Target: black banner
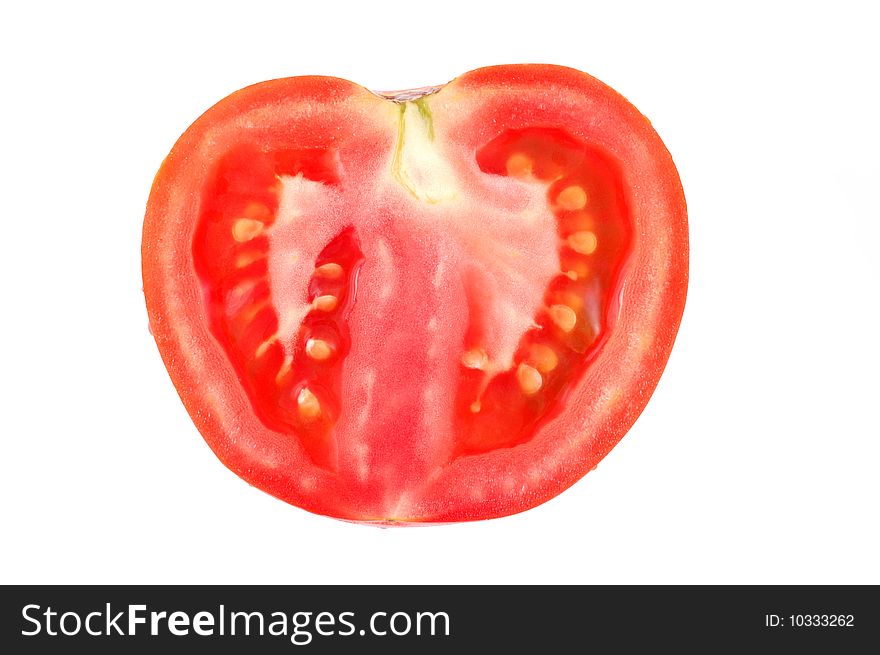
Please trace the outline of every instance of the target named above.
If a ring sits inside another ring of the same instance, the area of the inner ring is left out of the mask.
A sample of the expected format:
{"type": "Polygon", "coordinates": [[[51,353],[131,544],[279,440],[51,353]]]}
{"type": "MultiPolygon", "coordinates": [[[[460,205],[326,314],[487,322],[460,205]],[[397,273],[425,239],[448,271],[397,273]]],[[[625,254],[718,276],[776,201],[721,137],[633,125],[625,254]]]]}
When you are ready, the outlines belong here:
{"type": "Polygon", "coordinates": [[[2,588],[2,651],[9,653],[48,653],[61,652],[120,653],[133,648],[192,653],[194,649],[227,646],[249,653],[341,653],[377,650],[388,653],[444,653],[491,644],[491,651],[526,652],[585,652],[597,645],[613,644],[616,652],[630,652],[646,644],[676,652],[714,652],[719,647],[813,648],[833,652],[852,652],[880,638],[880,606],[875,586],[712,587],[462,586],[185,586],[8,586],[2,588]]]}

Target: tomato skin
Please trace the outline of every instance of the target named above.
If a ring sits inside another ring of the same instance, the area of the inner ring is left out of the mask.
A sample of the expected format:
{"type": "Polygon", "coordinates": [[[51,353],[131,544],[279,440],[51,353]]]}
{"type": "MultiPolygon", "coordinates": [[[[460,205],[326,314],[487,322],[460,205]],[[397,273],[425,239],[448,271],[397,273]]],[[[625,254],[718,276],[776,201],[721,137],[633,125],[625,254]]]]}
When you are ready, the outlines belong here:
{"type": "Polygon", "coordinates": [[[425,470],[396,474],[399,479],[359,483],[315,464],[291,437],[260,423],[233,367],[210,330],[200,282],[192,263],[192,245],[203,186],[212,164],[243,131],[258,142],[290,141],[300,148],[338,147],[347,170],[373,171],[382,164],[378,154],[394,150],[396,106],[354,84],[327,77],[297,77],[256,84],[233,94],[210,109],[179,139],[157,174],[146,210],[142,249],[144,288],[151,329],[177,392],[207,443],[228,468],[255,486],[287,502],[316,513],[354,521],[385,524],[436,523],[493,518],[526,510],[554,497],[595,467],[635,422],[657,384],[672,347],[683,312],[688,280],[688,237],[685,199],[679,178],[669,153],[647,120],[620,95],[583,72],[551,65],[514,65],[478,69],[456,79],[431,98],[434,112],[449,119],[435,128],[452,146],[447,154],[454,164],[457,152],[471,152],[497,135],[499,128],[516,129],[537,125],[562,126],[573,136],[598,145],[619,163],[633,227],[632,244],[625,266],[613,329],[569,394],[564,411],[549,420],[535,439],[512,447],[455,459],[425,475],[425,470]]]}

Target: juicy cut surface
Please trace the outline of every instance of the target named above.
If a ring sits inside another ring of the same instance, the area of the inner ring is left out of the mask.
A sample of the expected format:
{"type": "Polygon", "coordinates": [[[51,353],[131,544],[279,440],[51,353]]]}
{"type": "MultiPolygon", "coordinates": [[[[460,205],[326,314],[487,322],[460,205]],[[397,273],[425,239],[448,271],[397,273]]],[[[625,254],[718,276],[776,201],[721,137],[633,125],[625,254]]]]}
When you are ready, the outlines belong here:
{"type": "Polygon", "coordinates": [[[475,148],[462,148],[444,129],[444,117],[431,112],[431,96],[397,104],[387,150],[373,154],[380,165],[363,171],[347,165],[339,144],[303,149],[291,144],[242,143],[230,149],[212,168],[201,193],[201,208],[191,247],[214,334],[235,370],[257,417],[269,428],[299,442],[317,466],[365,481],[394,478],[401,486],[456,459],[527,443],[560,410],[572,385],[582,376],[612,326],[632,231],[619,173],[610,155],[558,128],[540,127],[502,130],[475,148]]]}

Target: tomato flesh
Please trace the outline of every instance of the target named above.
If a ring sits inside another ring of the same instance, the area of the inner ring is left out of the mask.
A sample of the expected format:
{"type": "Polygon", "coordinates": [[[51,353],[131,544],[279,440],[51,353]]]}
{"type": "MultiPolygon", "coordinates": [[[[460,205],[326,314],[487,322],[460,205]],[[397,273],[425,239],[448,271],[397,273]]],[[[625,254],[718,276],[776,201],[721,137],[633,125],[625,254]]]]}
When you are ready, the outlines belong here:
{"type": "Polygon", "coordinates": [[[145,287],[153,331],[180,394],[209,443],[229,467],[266,491],[309,510],[358,521],[415,522],[488,518],[526,509],[559,492],[593,467],[636,419],[667,358],[684,303],[687,240],[683,198],[671,161],[654,133],[626,102],[583,74],[552,67],[503,67],[476,71],[449,85],[381,98],[340,80],[302,77],[259,85],[217,105],[184,136],[157,179],[144,227],[145,287]],[[556,103],[532,100],[529,92],[556,84],[556,103]]]}
{"type": "MultiPolygon", "coordinates": [[[[328,150],[264,152],[243,146],[224,157],[205,186],[202,213],[193,246],[194,259],[212,314],[211,329],[227,351],[258,416],[267,426],[298,439],[317,465],[335,469],[338,433],[333,430],[341,408],[341,371],[351,344],[346,318],[357,298],[357,275],[365,257],[359,246],[356,225],[347,226],[311,261],[294,262],[313,271],[303,303],[312,305],[295,317],[294,334],[280,338],[278,309],[273,305],[268,264],[271,232],[281,202],[282,178],[302,178],[314,183],[344,187],[347,181],[332,165],[333,155],[328,150]]],[[[483,173],[512,177],[547,189],[547,208],[557,220],[559,271],[544,292],[544,305],[519,341],[511,367],[492,362],[484,346],[492,326],[483,308],[489,305],[479,275],[468,270],[462,272],[467,304],[467,325],[460,351],[447,355],[461,363],[453,417],[454,443],[448,452],[451,458],[517,445],[532,438],[537,424],[563,407],[566,390],[583,371],[612,321],[611,301],[625,256],[629,230],[625,201],[617,173],[609,159],[558,129],[535,128],[505,132],[477,150],[475,159],[483,173]]],[[[415,286],[427,286],[430,281],[413,279],[415,286]]]]}

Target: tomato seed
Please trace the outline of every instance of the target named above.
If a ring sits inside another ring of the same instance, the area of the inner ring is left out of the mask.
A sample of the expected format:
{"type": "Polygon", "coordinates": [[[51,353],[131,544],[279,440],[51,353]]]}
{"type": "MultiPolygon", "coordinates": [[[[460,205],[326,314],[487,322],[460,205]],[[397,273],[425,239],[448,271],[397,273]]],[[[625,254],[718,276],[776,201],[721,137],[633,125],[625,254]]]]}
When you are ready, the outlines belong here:
{"type": "Polygon", "coordinates": [[[321,407],[317,398],[313,392],[305,386],[299,393],[297,397],[297,404],[300,416],[305,419],[315,419],[321,415],[321,407]]]}
{"type": "Polygon", "coordinates": [[[556,304],[549,307],[549,315],[554,324],[564,332],[571,332],[574,328],[577,322],[577,317],[573,309],[566,305],[556,304]]]}
{"type": "Polygon", "coordinates": [[[336,263],[326,263],[316,267],[314,273],[315,276],[333,280],[341,278],[344,272],[342,266],[336,263]]]}
{"type": "Polygon", "coordinates": [[[543,344],[536,344],[529,346],[529,362],[542,373],[548,373],[557,367],[559,360],[557,353],[551,348],[543,344]]]}
{"type": "Polygon", "coordinates": [[[572,185],[562,190],[558,195],[556,199],[557,205],[562,209],[568,211],[574,211],[579,210],[586,206],[587,202],[587,197],[586,193],[582,187],[576,185],[572,185]]]}
{"type": "Polygon", "coordinates": [[[522,363],[518,367],[516,372],[517,380],[522,391],[527,395],[532,395],[538,391],[543,386],[543,380],[541,375],[537,369],[527,364],[522,363]]]}
{"type": "Polygon", "coordinates": [[[580,231],[569,235],[567,239],[568,244],[571,249],[580,254],[589,255],[594,253],[597,247],[598,243],[595,233],[588,231],[580,231]]]}
{"type": "Polygon", "coordinates": [[[509,176],[522,179],[531,177],[533,170],[533,160],[527,155],[523,153],[514,153],[507,159],[506,166],[506,171],[509,176]]]}
{"type": "Polygon", "coordinates": [[[248,242],[261,234],[265,226],[261,221],[249,218],[239,218],[233,223],[232,230],[232,235],[234,240],[240,243],[248,242]]]}
{"type": "Polygon", "coordinates": [[[482,349],[479,348],[466,351],[461,358],[461,362],[464,367],[471,369],[482,370],[486,370],[488,363],[488,354],[482,349]]]}
{"type": "Polygon", "coordinates": [[[272,216],[272,212],[265,204],[258,202],[249,202],[242,213],[243,218],[255,219],[260,222],[265,222],[270,220],[272,216]]]}
{"type": "Polygon", "coordinates": [[[327,312],[332,312],[337,307],[338,299],[335,295],[322,295],[314,298],[312,305],[316,311],[327,312]]]}
{"type": "Polygon", "coordinates": [[[311,338],[306,341],[305,349],[308,356],[314,360],[321,361],[329,359],[333,354],[333,349],[327,341],[320,339],[311,338]]]}

